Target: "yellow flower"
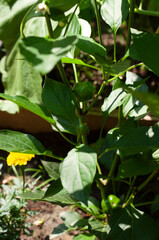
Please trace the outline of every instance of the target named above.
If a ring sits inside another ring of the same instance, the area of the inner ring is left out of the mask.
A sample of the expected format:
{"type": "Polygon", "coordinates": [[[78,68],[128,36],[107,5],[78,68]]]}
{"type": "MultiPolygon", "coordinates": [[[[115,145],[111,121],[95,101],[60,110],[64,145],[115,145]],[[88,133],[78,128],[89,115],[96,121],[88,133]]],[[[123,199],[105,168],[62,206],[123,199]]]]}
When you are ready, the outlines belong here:
{"type": "Polygon", "coordinates": [[[27,161],[29,161],[36,156],[33,154],[18,153],[14,152],[10,152],[10,153],[7,158],[7,165],[10,166],[13,164],[16,166],[17,165],[26,165],[27,163],[27,161]]]}

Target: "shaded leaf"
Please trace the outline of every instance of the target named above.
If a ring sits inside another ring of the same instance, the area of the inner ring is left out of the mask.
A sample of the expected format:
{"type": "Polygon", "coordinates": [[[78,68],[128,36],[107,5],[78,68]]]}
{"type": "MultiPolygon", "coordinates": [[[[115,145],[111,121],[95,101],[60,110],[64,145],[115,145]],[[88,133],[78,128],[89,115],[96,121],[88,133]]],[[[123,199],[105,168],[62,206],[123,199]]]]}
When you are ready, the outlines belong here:
{"type": "Polygon", "coordinates": [[[74,105],[75,100],[74,96],[71,90],[68,88],[63,84],[57,81],[52,80],[48,78],[45,81],[45,82],[42,94],[42,98],[44,105],[51,113],[53,118],[56,122],[57,126],[59,127],[61,131],[69,132],[76,135],[76,126],[79,124],[78,119],[75,113],[75,103],[74,105]]]}
{"type": "Polygon", "coordinates": [[[45,155],[46,151],[45,147],[35,138],[32,135],[28,134],[24,134],[19,132],[7,130],[0,130],[0,149],[5,151],[12,152],[26,153],[40,155],[45,155]]]}
{"type": "Polygon", "coordinates": [[[50,162],[41,160],[42,163],[49,176],[50,177],[55,180],[58,179],[60,175],[59,174],[59,163],[55,162],[50,162]]]}

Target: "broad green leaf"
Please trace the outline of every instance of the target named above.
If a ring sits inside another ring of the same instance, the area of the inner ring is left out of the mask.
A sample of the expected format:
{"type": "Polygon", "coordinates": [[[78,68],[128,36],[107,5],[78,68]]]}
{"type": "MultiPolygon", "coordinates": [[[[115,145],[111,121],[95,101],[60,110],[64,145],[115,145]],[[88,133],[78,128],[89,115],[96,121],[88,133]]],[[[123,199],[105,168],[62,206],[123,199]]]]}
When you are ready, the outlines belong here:
{"type": "Polygon", "coordinates": [[[101,108],[103,113],[104,118],[107,118],[110,113],[122,104],[122,101],[126,94],[126,93],[122,88],[118,88],[111,92],[109,96],[105,99],[103,104],[101,108]]]}
{"type": "Polygon", "coordinates": [[[127,60],[113,64],[109,65],[105,64],[104,66],[104,70],[110,74],[116,76],[114,75],[124,72],[129,66],[130,68],[130,61],[128,60],[127,60]]]}
{"type": "Polygon", "coordinates": [[[17,0],[11,1],[1,0],[0,15],[0,38],[4,43],[5,47],[10,48],[11,48],[15,41],[18,39],[20,30],[20,23],[24,15],[27,11],[36,1],[37,0],[17,0]]]}
{"type": "Polygon", "coordinates": [[[107,53],[106,49],[102,46],[94,41],[92,38],[86,37],[79,35],[77,35],[78,41],[76,42],[76,46],[82,51],[92,56],[96,59],[96,61],[103,65],[106,63],[106,59],[107,53]]]}
{"type": "Polygon", "coordinates": [[[43,197],[45,193],[45,192],[41,190],[37,190],[35,191],[29,191],[22,194],[20,196],[25,199],[36,200],[41,200],[43,197]]]}
{"type": "MultiPolygon", "coordinates": [[[[113,128],[115,129],[111,129],[107,134],[105,138],[104,138],[102,143],[100,147],[99,154],[99,155],[103,153],[107,148],[111,148],[116,141],[118,140],[119,130],[118,128],[113,128]]],[[[111,167],[116,153],[116,150],[111,150],[113,151],[110,151],[104,154],[103,155],[100,159],[99,157],[99,162],[105,166],[106,168],[110,170],[111,167]]]]}
{"type": "Polygon", "coordinates": [[[96,236],[94,235],[92,235],[88,233],[83,233],[81,234],[80,234],[74,237],[73,240],[95,240],[96,236]]]}
{"type": "Polygon", "coordinates": [[[50,114],[45,107],[39,105],[30,101],[24,97],[20,96],[11,96],[6,94],[0,93],[0,97],[8,100],[14,103],[15,103],[19,106],[32,112],[41,117],[50,123],[54,125],[55,125],[55,120],[53,120],[50,114]]]}
{"type": "Polygon", "coordinates": [[[108,233],[107,237],[104,239],[111,240],[117,239],[120,240],[125,240],[129,239],[134,240],[157,240],[159,236],[159,232],[157,226],[155,222],[150,216],[143,212],[138,210],[131,206],[127,207],[129,208],[123,209],[121,210],[114,215],[110,220],[108,224],[109,224],[110,230],[108,233]]]}
{"type": "Polygon", "coordinates": [[[64,211],[66,212],[61,212],[60,215],[61,219],[64,221],[65,225],[69,228],[74,227],[77,222],[83,218],[76,212],[74,211],[64,211]]]}
{"type": "Polygon", "coordinates": [[[117,177],[121,178],[125,178],[130,177],[144,175],[148,174],[154,170],[158,168],[158,166],[157,164],[152,158],[148,159],[143,159],[145,158],[141,155],[136,155],[135,157],[129,158],[124,160],[120,165],[118,170],[118,174],[117,177]]]}
{"type": "Polygon", "coordinates": [[[65,56],[66,53],[71,50],[74,45],[76,44],[77,40],[76,36],[69,36],[56,40],[46,39],[38,37],[29,37],[25,38],[20,42],[20,46],[21,54],[26,58],[28,62],[32,63],[37,70],[42,74],[46,74],[50,72],[61,58],[61,57],[65,56]]]}
{"type": "Polygon", "coordinates": [[[58,239],[56,238],[68,232],[68,227],[64,224],[60,224],[56,227],[55,227],[52,233],[49,237],[50,240],[52,239],[56,239],[54,238],[58,239]]]}
{"type": "Polygon", "coordinates": [[[101,8],[101,15],[104,21],[110,26],[113,31],[113,32],[117,32],[118,29],[121,25],[126,19],[128,15],[129,11],[129,4],[128,0],[104,0],[104,1],[101,8]]]}
{"type": "Polygon", "coordinates": [[[75,106],[74,102],[75,100],[72,91],[63,84],[57,81],[52,80],[48,78],[45,81],[45,82],[42,94],[42,99],[45,107],[50,111],[52,115],[54,120],[55,120],[57,125],[60,129],[62,131],[68,132],[76,135],[76,126],[79,124],[78,119],[75,113],[75,106]]]}
{"type": "Polygon", "coordinates": [[[155,197],[154,202],[151,206],[151,213],[153,214],[158,211],[159,211],[159,195],[158,193],[155,197]]]}
{"type": "Polygon", "coordinates": [[[63,57],[62,59],[62,63],[67,63],[72,64],[70,63],[74,64],[81,65],[95,69],[99,71],[102,71],[102,69],[96,67],[85,63],[81,60],[79,59],[75,59],[67,57],[63,57]]]}
{"type": "MultiPolygon", "coordinates": [[[[89,232],[95,235],[98,239],[103,240],[107,239],[108,225],[105,224],[98,220],[89,220],[89,232]]],[[[114,240],[113,238],[112,240],[114,240]]]]}
{"type": "Polygon", "coordinates": [[[42,160],[41,161],[42,163],[49,176],[50,177],[55,180],[59,178],[60,174],[59,176],[59,163],[55,162],[50,162],[42,160]]]}
{"type": "Polygon", "coordinates": [[[63,188],[60,180],[58,178],[57,180],[52,182],[48,188],[45,194],[42,199],[42,200],[50,202],[55,204],[58,205],[64,206],[74,204],[76,203],[76,200],[69,195],[67,191],[63,188]]]}
{"type": "Polygon", "coordinates": [[[7,130],[0,130],[0,149],[9,152],[13,152],[26,153],[40,155],[45,155],[46,150],[44,146],[35,138],[32,135],[28,134],[24,134],[19,132],[7,130]]]}
{"type": "Polygon", "coordinates": [[[158,49],[159,41],[159,35],[157,34],[145,33],[142,33],[138,34],[133,34],[133,44],[130,49],[130,57],[134,58],[134,51],[137,53],[138,59],[144,63],[149,69],[157,75],[159,76],[159,70],[158,66],[159,58],[159,47],[158,49]]]}
{"type": "Polygon", "coordinates": [[[122,87],[124,88],[143,103],[149,107],[149,110],[151,110],[153,114],[154,113],[159,119],[159,106],[158,101],[159,103],[159,97],[158,95],[153,93],[149,93],[138,91],[134,91],[129,88],[128,88],[124,86],[122,87]]]}
{"type": "Polygon", "coordinates": [[[80,2],[80,0],[67,0],[67,2],[66,4],[66,0],[57,0],[59,1],[55,0],[47,0],[47,4],[48,2],[49,7],[57,9],[61,11],[64,11],[65,12],[72,8],[72,7],[80,2]]]}
{"type": "Polygon", "coordinates": [[[19,44],[19,40],[18,40],[5,62],[5,67],[3,71],[2,72],[2,80],[4,87],[5,88],[4,93],[10,95],[19,95],[23,96],[36,103],[41,103],[42,82],[42,78],[38,71],[33,68],[22,56],[20,52],[18,44],[19,44]]]}
{"type": "Polygon", "coordinates": [[[72,195],[78,200],[86,204],[89,196],[91,184],[93,183],[94,175],[95,177],[96,168],[96,164],[97,158],[96,154],[93,150],[93,149],[88,146],[84,145],[80,145],[69,152],[67,156],[61,164],[60,169],[60,174],[63,187],[72,195]]]}
{"type": "Polygon", "coordinates": [[[135,129],[133,128],[129,128],[124,134],[112,147],[114,149],[118,149],[126,156],[132,155],[140,152],[144,152],[149,150],[152,149],[159,148],[159,127],[155,126],[151,127],[147,126],[145,127],[140,127],[135,129]]]}
{"type": "Polygon", "coordinates": [[[92,196],[89,196],[88,200],[88,204],[86,206],[85,204],[81,202],[75,205],[80,208],[81,208],[87,212],[88,212],[94,215],[95,213],[95,215],[99,215],[99,213],[100,205],[98,200],[92,196]]]}

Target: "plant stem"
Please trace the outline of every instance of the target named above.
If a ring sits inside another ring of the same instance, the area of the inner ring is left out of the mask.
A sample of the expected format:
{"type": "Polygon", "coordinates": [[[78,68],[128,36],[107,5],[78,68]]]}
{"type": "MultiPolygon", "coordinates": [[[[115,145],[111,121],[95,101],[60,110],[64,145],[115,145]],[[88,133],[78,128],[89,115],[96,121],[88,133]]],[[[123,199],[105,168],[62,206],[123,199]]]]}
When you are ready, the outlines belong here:
{"type": "Polygon", "coordinates": [[[77,72],[76,65],[74,64],[72,64],[75,78],[75,82],[78,83],[79,81],[77,72]]]}
{"type": "Polygon", "coordinates": [[[134,12],[138,14],[150,16],[159,17],[159,12],[157,11],[153,11],[143,10],[136,8],[135,7],[134,12]]]}
{"type": "MultiPolygon", "coordinates": [[[[62,64],[61,60],[57,63],[57,67],[60,73],[61,78],[64,84],[69,87],[69,83],[64,70],[62,64]]],[[[47,27],[49,35],[50,38],[54,39],[53,29],[52,28],[50,17],[49,16],[47,12],[45,15],[45,16],[47,27]]]]}
{"type": "Polygon", "coordinates": [[[135,195],[134,197],[134,193],[132,193],[129,198],[127,202],[125,204],[124,203],[122,207],[125,208],[131,203],[132,203],[132,200],[133,202],[135,195]]]}
{"type": "Polygon", "coordinates": [[[125,199],[125,204],[127,202],[129,197],[130,193],[131,192],[135,182],[136,178],[137,177],[134,177],[132,182],[131,183],[129,188],[125,199]]]}
{"type": "Polygon", "coordinates": [[[110,171],[108,175],[108,179],[107,177],[105,185],[107,185],[110,180],[113,176],[115,170],[118,160],[118,155],[116,154],[113,161],[110,171]]]}
{"type": "Polygon", "coordinates": [[[118,62],[117,61],[116,56],[116,34],[115,30],[113,34],[114,36],[114,63],[118,62]]]}
{"type": "Polygon", "coordinates": [[[130,30],[132,26],[133,23],[134,13],[135,6],[136,0],[130,0],[130,11],[129,15],[128,28],[128,32],[126,44],[126,48],[125,52],[127,52],[128,48],[129,49],[131,41],[131,30],[130,30]]]}
{"type": "MultiPolygon", "coordinates": [[[[100,46],[101,44],[103,46],[102,38],[102,34],[100,21],[100,17],[99,12],[98,5],[96,0],[94,0],[95,11],[96,17],[97,25],[98,33],[100,46]]],[[[102,78],[105,79],[105,74],[104,67],[102,67],[102,73],[103,71],[102,78]]]]}
{"type": "Polygon", "coordinates": [[[142,64],[144,63],[140,63],[133,65],[128,68],[122,72],[121,72],[112,78],[108,79],[110,80],[104,81],[103,82],[96,96],[91,103],[87,109],[85,113],[89,112],[89,111],[94,105],[97,101],[99,96],[100,96],[103,91],[106,84],[113,81],[117,78],[121,76],[122,74],[123,76],[125,72],[129,71],[134,68],[137,67],[144,65],[142,64]]]}
{"type": "Polygon", "coordinates": [[[134,204],[135,208],[136,207],[148,205],[155,204],[159,203],[159,199],[158,201],[151,201],[137,204],[134,204]]]}
{"type": "Polygon", "coordinates": [[[22,191],[24,194],[25,186],[25,179],[24,166],[23,165],[21,166],[20,167],[22,178],[23,184],[22,191]]]}
{"type": "Polygon", "coordinates": [[[67,27],[66,28],[63,36],[66,36],[68,29],[73,18],[77,10],[78,6],[79,6],[81,1],[76,5],[76,6],[72,14],[71,15],[71,16],[67,24],[67,27]]]}
{"type": "Polygon", "coordinates": [[[149,176],[137,189],[137,191],[139,191],[143,189],[152,178],[156,175],[157,171],[158,170],[156,170],[152,172],[149,176]]]}

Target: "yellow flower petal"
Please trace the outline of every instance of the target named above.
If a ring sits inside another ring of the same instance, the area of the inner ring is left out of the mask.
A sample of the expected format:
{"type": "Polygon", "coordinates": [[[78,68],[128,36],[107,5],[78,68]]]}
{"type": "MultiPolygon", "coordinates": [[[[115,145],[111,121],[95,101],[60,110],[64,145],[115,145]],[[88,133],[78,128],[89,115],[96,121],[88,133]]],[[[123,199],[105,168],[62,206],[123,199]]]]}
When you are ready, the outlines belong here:
{"type": "Polygon", "coordinates": [[[10,153],[7,158],[7,165],[10,166],[13,164],[16,166],[17,165],[26,165],[27,163],[27,161],[29,161],[36,156],[33,154],[18,153],[14,152],[10,152],[10,153]]]}

